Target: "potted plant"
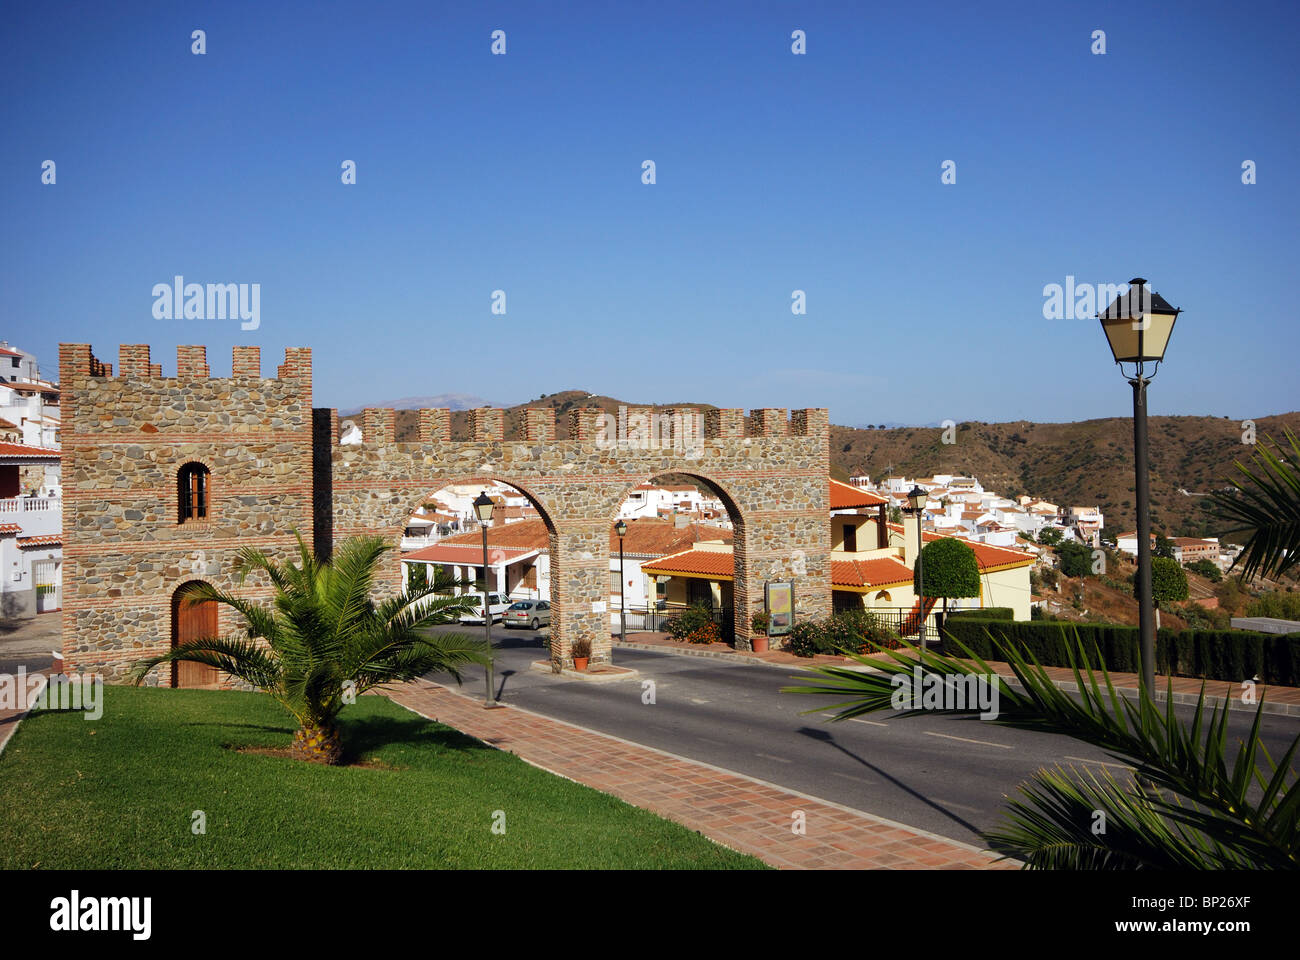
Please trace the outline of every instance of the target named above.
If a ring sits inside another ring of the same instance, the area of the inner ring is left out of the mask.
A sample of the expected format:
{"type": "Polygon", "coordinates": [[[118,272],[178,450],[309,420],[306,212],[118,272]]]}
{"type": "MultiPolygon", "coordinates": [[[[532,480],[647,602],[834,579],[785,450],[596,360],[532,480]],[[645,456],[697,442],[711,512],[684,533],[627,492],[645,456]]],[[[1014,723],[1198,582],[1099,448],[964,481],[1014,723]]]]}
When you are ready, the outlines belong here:
{"type": "Polygon", "coordinates": [[[767,652],[769,648],[768,630],[769,626],[769,616],[767,612],[757,612],[751,619],[751,644],[754,652],[767,652]]]}
{"type": "Polygon", "coordinates": [[[571,655],[573,659],[575,669],[579,671],[586,671],[591,654],[591,646],[590,641],[583,639],[577,639],[571,645],[571,655]]]}

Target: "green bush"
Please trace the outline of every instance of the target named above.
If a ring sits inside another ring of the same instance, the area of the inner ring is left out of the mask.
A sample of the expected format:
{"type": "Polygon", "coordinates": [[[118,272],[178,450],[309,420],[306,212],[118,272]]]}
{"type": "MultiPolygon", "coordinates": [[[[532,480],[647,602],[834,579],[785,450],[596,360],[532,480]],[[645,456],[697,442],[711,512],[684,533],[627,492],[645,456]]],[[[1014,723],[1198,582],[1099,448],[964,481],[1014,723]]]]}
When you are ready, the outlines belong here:
{"type": "Polygon", "coordinates": [[[1057,547],[1057,555],[1059,559],[1061,574],[1070,577],[1085,577],[1092,574],[1092,551],[1078,542],[1068,541],[1057,547]]]}
{"type": "Polygon", "coordinates": [[[1188,596],[1188,585],[1186,574],[1175,559],[1158,557],[1152,559],[1152,595],[1155,603],[1163,603],[1186,600],[1188,596]]]}
{"type": "Polygon", "coordinates": [[[837,654],[844,650],[861,653],[876,652],[876,644],[892,650],[902,644],[896,632],[866,610],[840,613],[820,620],[808,620],[797,622],[787,640],[790,651],[801,657],[810,657],[816,654],[837,654]]]}
{"type": "Polygon", "coordinates": [[[689,607],[680,614],[667,620],[664,626],[671,637],[676,640],[687,640],[693,635],[701,632],[714,623],[713,613],[709,608],[697,604],[689,607]]]}
{"type": "MultiPolygon", "coordinates": [[[[1232,630],[1191,629],[1178,631],[1166,628],[1158,631],[1156,642],[1156,671],[1162,673],[1238,683],[1257,675],[1264,683],[1300,686],[1300,633],[1286,635],[1264,634],[1232,630]]],[[[961,616],[949,618],[943,630],[948,651],[961,655],[954,641],[961,643],[982,659],[997,659],[990,633],[1014,643],[1044,666],[1068,666],[1067,642],[1076,632],[1088,649],[1099,648],[1107,671],[1135,673],[1140,671],[1140,629],[1124,625],[1073,623],[1036,620],[1027,622],[999,621],[961,616]]]]}

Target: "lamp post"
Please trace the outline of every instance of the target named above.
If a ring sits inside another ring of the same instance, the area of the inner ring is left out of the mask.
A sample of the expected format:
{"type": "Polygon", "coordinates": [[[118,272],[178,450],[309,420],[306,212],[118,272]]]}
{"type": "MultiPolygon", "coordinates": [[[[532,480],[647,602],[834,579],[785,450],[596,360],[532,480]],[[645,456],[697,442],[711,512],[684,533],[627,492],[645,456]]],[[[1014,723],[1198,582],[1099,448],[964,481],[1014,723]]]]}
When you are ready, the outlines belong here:
{"type": "Polygon", "coordinates": [[[493,662],[491,652],[491,620],[488,585],[488,555],[487,526],[492,517],[494,505],[484,490],[472,503],[481,525],[483,553],[483,611],[486,641],[488,648],[489,659],[485,669],[486,689],[484,706],[488,708],[496,706],[493,691],[493,662]]]}
{"type": "Polygon", "coordinates": [[[619,538],[619,561],[620,583],[620,642],[626,642],[625,618],[625,585],[624,562],[624,537],[628,529],[626,524],[621,518],[615,525],[615,531],[619,538]]]}
{"type": "Polygon", "coordinates": [[[1180,309],[1173,307],[1158,294],[1148,291],[1145,278],[1131,279],[1127,293],[1120,295],[1098,316],[1116,362],[1133,387],[1135,472],[1135,486],[1137,513],[1138,561],[1136,581],[1139,609],[1142,690],[1154,700],[1155,628],[1153,618],[1149,501],[1147,413],[1146,388],[1164,357],[1180,309]],[[1130,378],[1124,371],[1123,363],[1134,363],[1134,373],[1130,378]]]}
{"type": "Polygon", "coordinates": [[[923,513],[928,497],[927,492],[916,484],[907,496],[909,505],[908,512],[916,514],[918,524],[917,589],[919,620],[918,631],[922,653],[926,652],[926,617],[923,587],[923,563],[922,559],[923,543],[923,513]]]}

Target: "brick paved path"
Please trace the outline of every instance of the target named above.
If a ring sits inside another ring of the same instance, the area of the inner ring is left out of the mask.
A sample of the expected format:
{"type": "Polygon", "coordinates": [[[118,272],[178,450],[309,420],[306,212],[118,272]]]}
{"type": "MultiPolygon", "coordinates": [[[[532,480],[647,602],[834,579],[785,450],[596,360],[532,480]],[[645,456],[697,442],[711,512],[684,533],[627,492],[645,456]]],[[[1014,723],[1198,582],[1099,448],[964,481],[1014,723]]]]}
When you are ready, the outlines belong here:
{"type": "MultiPolygon", "coordinates": [[[[611,794],[699,832],[728,847],[757,856],[772,865],[785,868],[993,868],[996,854],[743,776],[549,718],[515,707],[487,710],[478,701],[422,679],[385,692],[392,700],[423,716],[448,725],[551,772],[611,794]],[[804,812],[807,833],[797,836],[792,829],[794,811],[804,812]]],[[[1002,861],[995,868],[1015,868],[1017,863],[1002,861]]]]}

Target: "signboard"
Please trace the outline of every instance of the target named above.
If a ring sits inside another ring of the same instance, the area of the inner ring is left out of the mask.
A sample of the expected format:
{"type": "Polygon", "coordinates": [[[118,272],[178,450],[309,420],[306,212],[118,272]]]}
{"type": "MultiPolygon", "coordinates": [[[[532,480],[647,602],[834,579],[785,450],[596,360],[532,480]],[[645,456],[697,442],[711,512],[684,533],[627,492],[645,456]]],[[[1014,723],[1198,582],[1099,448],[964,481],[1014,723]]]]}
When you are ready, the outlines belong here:
{"type": "Polygon", "coordinates": [[[592,612],[598,614],[607,612],[607,601],[592,601],[592,612]]]}
{"type": "Polygon", "coordinates": [[[791,633],[794,621],[794,585],[792,581],[767,582],[765,586],[765,601],[768,618],[768,636],[781,636],[791,633]]]}

